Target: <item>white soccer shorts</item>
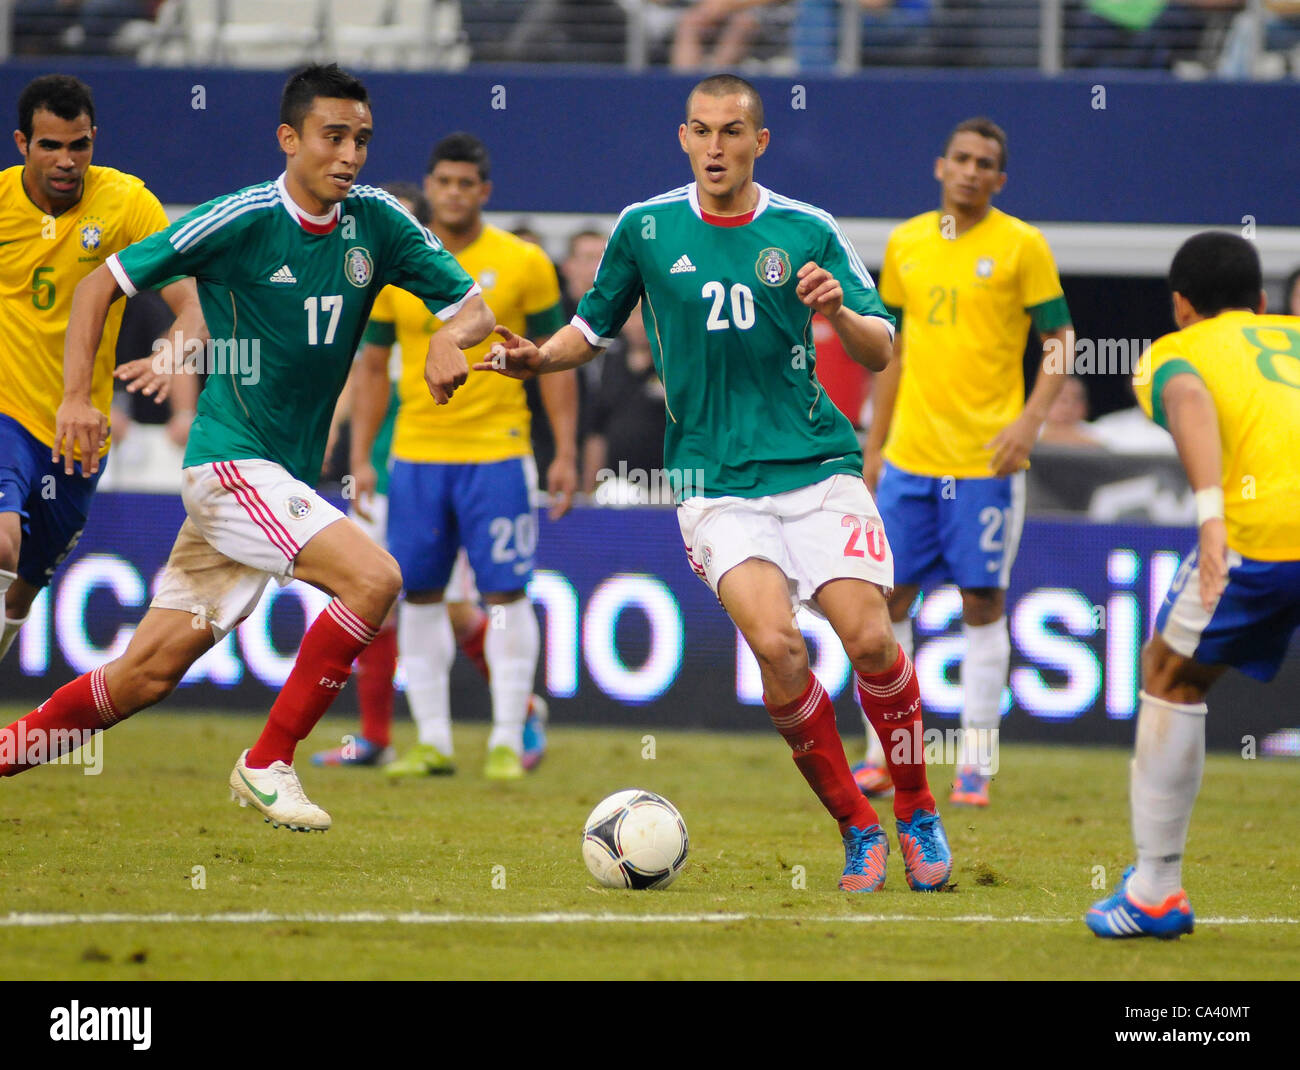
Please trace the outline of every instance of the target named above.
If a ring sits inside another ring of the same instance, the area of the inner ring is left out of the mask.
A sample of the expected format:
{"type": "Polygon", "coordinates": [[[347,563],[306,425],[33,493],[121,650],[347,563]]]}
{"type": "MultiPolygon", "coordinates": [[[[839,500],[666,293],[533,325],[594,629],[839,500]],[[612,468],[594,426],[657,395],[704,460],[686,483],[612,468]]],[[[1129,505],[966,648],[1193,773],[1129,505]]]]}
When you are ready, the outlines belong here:
{"type": "Polygon", "coordinates": [[[375,493],[366,500],[365,506],[372,519],[367,519],[358,514],[356,501],[349,502],[348,517],[369,537],[382,548],[387,549],[388,496],[384,494],[375,493]]]}
{"type": "Polygon", "coordinates": [[[793,610],[802,605],[823,617],[815,599],[816,592],[829,581],[842,578],[862,579],[889,591],[893,585],[893,556],[876,506],[862,478],[840,473],[816,484],[784,493],[752,499],[736,497],[692,497],[677,508],[678,519],[691,567],[717,595],[718,583],[727,572],[751,557],[772,561],[787,577],[793,610]]]}
{"type": "Polygon", "coordinates": [[[319,532],[344,516],[338,509],[273,461],[240,459],[193,466],[182,471],[182,499],[188,512],[157,586],[153,607],[184,611],[208,623],[219,640],[254,610],[270,578],[285,586],[293,577],[293,562],[300,550],[319,532]]]}

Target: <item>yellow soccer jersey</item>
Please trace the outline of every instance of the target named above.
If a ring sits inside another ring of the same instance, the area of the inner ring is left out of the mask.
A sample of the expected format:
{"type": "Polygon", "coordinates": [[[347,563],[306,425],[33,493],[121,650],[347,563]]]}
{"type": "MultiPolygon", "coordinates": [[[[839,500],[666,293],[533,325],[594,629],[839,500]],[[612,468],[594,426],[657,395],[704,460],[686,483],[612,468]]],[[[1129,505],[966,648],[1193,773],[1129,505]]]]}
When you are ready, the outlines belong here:
{"type": "MultiPolygon", "coordinates": [[[[75,286],[109,256],[169,225],[160,203],[140,179],[111,168],[94,166],[87,168],[81,201],[54,218],[33,204],[22,184],[22,166],[15,166],[0,172],[0,349],[0,412],[14,419],[42,443],[53,446],[56,411],[62,399],[64,339],[75,286]]],[[[92,385],[92,403],[107,416],[111,403],[116,344],[125,302],[114,302],[96,356],[92,385]]]]}
{"type": "Polygon", "coordinates": [[[1228,546],[1246,557],[1265,561],[1300,560],[1300,420],[1300,317],[1228,311],[1157,340],[1148,352],[1146,365],[1134,380],[1135,393],[1143,410],[1162,426],[1167,426],[1162,398],[1163,387],[1174,375],[1189,372],[1201,378],[1215,402],[1222,453],[1224,504],[1228,546]]]}
{"type": "Polygon", "coordinates": [[[929,212],[901,224],[889,237],[879,280],[879,294],[891,312],[901,313],[903,370],[884,455],[893,465],[923,476],[989,477],[992,451],[985,446],[1024,410],[1023,354],[1031,319],[1041,332],[1065,327],[1071,322],[1054,261],[1040,230],[993,208],[984,219],[954,240],[943,237],[939,211],[929,212]]]}
{"type": "MultiPolygon", "coordinates": [[[[388,345],[398,342],[402,355],[402,372],[398,383],[399,405],[391,456],[402,461],[445,463],[487,463],[531,453],[529,412],[522,383],[491,371],[472,371],[472,364],[482,361],[497,338],[495,334],[465,354],[471,368],[468,379],[445,406],[436,405],[423,378],[429,339],[441,324],[418,297],[391,285],[381,292],[373,307],[365,341],[388,345]]],[[[455,257],[467,273],[478,282],[497,322],[520,335],[550,334],[564,323],[555,268],[540,248],[492,226],[484,226],[479,238],[455,257]]]]}

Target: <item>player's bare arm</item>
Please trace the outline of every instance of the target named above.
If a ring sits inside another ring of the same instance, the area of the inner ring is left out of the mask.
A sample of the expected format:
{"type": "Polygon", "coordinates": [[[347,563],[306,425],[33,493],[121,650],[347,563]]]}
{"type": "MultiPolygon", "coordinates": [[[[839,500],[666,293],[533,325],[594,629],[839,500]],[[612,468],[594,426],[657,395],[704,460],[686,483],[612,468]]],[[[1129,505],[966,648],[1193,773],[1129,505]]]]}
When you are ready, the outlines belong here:
{"type": "Polygon", "coordinates": [[[348,386],[351,396],[352,419],[349,470],[353,480],[353,507],[362,520],[372,520],[369,507],[377,486],[377,474],[371,461],[373,445],[388,408],[390,391],[388,369],[392,347],[367,342],[351,371],[348,386]]]}
{"type": "Polygon", "coordinates": [[[460,309],[432,335],[426,360],[425,380],[436,403],[447,404],[456,389],[466,381],[469,370],[464,351],[484,340],[493,329],[494,319],[492,312],[481,296],[476,295],[467,299],[460,309]]]}
{"type": "Polygon", "coordinates": [[[898,330],[893,347],[893,358],[887,367],[874,375],[872,382],[872,419],[864,449],[864,480],[874,493],[879,481],[883,464],[883,447],[888,437],[900,385],[903,359],[902,331],[898,330]]]}
{"type": "Polygon", "coordinates": [[[1198,565],[1202,605],[1209,612],[1224,590],[1228,572],[1226,533],[1222,497],[1222,449],[1218,434],[1219,422],[1213,398],[1200,378],[1192,373],[1172,375],[1164,386],[1161,396],[1169,431],[1174,439],[1190,485],[1197,496],[1199,528],[1198,565]]]}
{"type": "MultiPolygon", "coordinates": [[[[164,287],[158,291],[175,315],[174,321],[161,336],[170,342],[171,361],[159,360],[157,352],[123,363],[114,370],[114,378],[126,383],[128,393],[140,393],[160,404],[172,394],[179,379],[183,377],[193,381],[195,372],[185,370],[184,358],[186,344],[192,340],[206,341],[208,334],[197,292],[197,287],[193,278],[184,278],[164,287]]],[[[193,411],[192,405],[188,411],[192,419],[193,411]]]]}
{"type": "Polygon", "coordinates": [[[487,360],[475,365],[475,370],[493,370],[512,378],[523,380],[576,368],[594,358],[601,350],[591,345],[581,331],[572,325],[563,326],[540,348],[526,338],[515,334],[508,328],[499,324],[493,329],[503,340],[492,347],[487,360]]]}
{"type": "MultiPolygon", "coordinates": [[[[570,510],[578,485],[577,458],[578,387],[576,370],[569,371],[543,377],[538,383],[539,394],[550,425],[555,446],[555,454],[546,474],[547,492],[552,500],[548,515],[553,520],[558,519],[570,510]]],[[[539,340],[539,345],[544,345],[548,337],[539,340]]]]}
{"type": "Polygon", "coordinates": [[[880,372],[888,365],[893,348],[893,338],[885,321],[876,316],[862,316],[843,306],[843,288],[832,273],[810,260],[798,270],[796,293],[801,302],[826,318],[837,334],[851,359],[874,372],[880,372]]]}
{"type": "Polygon", "coordinates": [[[99,466],[99,452],[107,438],[109,421],[90,401],[96,352],[102,337],[109,309],[122,292],[107,265],[100,265],[79,283],[74,292],[65,339],[64,366],[64,396],[57,413],[52,459],[56,463],[63,458],[65,474],[72,475],[74,470],[74,456],[78,451],[83,461],[83,474],[88,476],[97,473],[99,466]]]}
{"type": "Polygon", "coordinates": [[[1043,356],[1032,391],[1020,416],[997,435],[987,446],[994,451],[989,465],[994,476],[1004,477],[1024,468],[1051,407],[1064,385],[1066,363],[1052,357],[1061,353],[1073,353],[1075,340],[1073,327],[1067,326],[1043,334],[1043,356]]]}

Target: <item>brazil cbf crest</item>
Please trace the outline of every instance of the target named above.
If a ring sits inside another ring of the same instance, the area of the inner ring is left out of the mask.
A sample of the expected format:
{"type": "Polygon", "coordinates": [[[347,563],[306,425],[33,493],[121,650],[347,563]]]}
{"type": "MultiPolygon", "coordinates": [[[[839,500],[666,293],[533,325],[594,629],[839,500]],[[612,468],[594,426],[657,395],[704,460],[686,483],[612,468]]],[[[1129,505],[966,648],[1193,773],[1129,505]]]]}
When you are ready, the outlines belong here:
{"type": "Polygon", "coordinates": [[[356,287],[363,288],[369,284],[373,273],[373,264],[368,250],[362,247],[350,247],[345,254],[344,272],[349,282],[356,287]]]}
{"type": "Polygon", "coordinates": [[[80,222],[79,238],[82,249],[87,252],[96,252],[101,244],[105,225],[103,220],[95,216],[86,216],[80,222]]]}
{"type": "Polygon", "coordinates": [[[774,247],[765,248],[760,254],[755,266],[756,273],[760,281],[771,287],[779,287],[787,281],[791,274],[791,267],[788,254],[782,249],[774,247]]]}
{"type": "Polygon", "coordinates": [[[987,279],[992,276],[994,268],[994,261],[992,257],[980,257],[977,262],[976,267],[976,276],[982,279],[987,279]]]}

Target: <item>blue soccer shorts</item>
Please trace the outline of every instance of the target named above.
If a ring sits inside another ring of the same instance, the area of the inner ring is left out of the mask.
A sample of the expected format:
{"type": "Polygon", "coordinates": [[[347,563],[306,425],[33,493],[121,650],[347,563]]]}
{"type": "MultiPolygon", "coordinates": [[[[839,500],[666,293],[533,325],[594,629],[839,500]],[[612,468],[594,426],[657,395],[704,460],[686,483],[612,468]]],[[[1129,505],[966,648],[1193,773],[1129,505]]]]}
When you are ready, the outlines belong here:
{"type": "Polygon", "coordinates": [[[93,494],[106,465],[107,457],[101,458],[98,473],[89,477],[82,477],[80,463],[75,464],[73,476],[65,475],[63,462],[51,462],[51,448],[38,440],[10,416],[0,415],[0,512],[16,512],[21,517],[22,537],[17,573],[27,583],[38,590],[47,586],[58,566],[77,544],[86,523],[93,494]]]}
{"type": "Polygon", "coordinates": [[[480,592],[487,595],[524,589],[532,575],[537,538],[536,501],[536,466],[531,455],[497,462],[452,464],[393,461],[389,485],[388,547],[401,568],[405,590],[410,594],[446,589],[459,548],[464,546],[480,592]]]}
{"type": "Polygon", "coordinates": [[[1201,604],[1197,549],[1193,550],[1181,563],[1157,616],[1155,630],[1176,653],[1206,665],[1231,665],[1250,677],[1267,682],[1277,674],[1291,638],[1300,623],[1300,561],[1272,562],[1246,558],[1231,550],[1228,554],[1229,571],[1225,590],[1208,613],[1201,604]]]}
{"type": "Polygon", "coordinates": [[[895,585],[900,587],[916,585],[926,588],[953,581],[961,589],[1008,588],[1011,568],[1018,550],[1025,514],[1025,478],[1023,472],[1000,478],[929,477],[914,474],[885,463],[875,498],[894,554],[895,585]]]}

